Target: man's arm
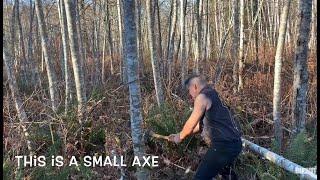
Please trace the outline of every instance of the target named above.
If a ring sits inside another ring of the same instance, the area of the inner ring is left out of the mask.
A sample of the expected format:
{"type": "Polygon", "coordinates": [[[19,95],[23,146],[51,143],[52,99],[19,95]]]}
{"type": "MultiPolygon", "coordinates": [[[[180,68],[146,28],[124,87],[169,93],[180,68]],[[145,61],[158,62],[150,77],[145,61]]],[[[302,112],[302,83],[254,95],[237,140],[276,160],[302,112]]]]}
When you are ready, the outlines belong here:
{"type": "Polygon", "coordinates": [[[200,129],[200,124],[199,126],[200,122],[199,121],[194,129],[193,128],[192,134],[197,133],[200,129]]]}
{"type": "Polygon", "coordinates": [[[205,96],[201,94],[197,96],[194,102],[194,107],[193,111],[191,115],[185,124],[182,130],[179,134],[180,134],[180,139],[182,140],[192,133],[195,132],[199,131],[199,121],[206,109],[207,100],[205,96]]]}

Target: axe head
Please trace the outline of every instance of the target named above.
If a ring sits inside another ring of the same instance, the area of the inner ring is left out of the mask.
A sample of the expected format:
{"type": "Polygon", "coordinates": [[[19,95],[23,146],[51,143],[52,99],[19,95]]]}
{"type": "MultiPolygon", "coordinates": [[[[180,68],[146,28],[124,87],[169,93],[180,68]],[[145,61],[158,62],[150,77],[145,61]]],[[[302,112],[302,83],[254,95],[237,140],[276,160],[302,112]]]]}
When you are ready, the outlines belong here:
{"type": "Polygon", "coordinates": [[[152,136],[152,135],[154,132],[152,130],[148,129],[146,129],[143,134],[143,138],[145,142],[149,142],[151,140],[152,136]]]}

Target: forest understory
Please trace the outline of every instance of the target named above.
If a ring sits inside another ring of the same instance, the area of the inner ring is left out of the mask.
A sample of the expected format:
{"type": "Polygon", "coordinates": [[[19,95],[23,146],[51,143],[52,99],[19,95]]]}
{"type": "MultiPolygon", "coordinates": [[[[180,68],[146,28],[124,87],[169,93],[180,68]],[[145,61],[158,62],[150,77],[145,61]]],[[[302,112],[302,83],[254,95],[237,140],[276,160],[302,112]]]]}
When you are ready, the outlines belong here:
{"type": "MultiPolygon", "coordinates": [[[[124,156],[127,162],[131,162],[133,158],[130,124],[128,90],[127,85],[121,83],[120,74],[106,74],[105,83],[98,86],[90,83],[93,66],[87,64],[85,72],[87,94],[88,98],[86,120],[83,126],[83,135],[78,134],[80,128],[77,118],[77,107],[75,97],[68,113],[64,112],[63,101],[64,91],[60,91],[60,107],[55,114],[50,107],[50,101],[48,97],[47,82],[43,81],[41,87],[32,87],[24,83],[20,76],[18,83],[28,120],[26,124],[31,136],[32,147],[36,147],[35,154],[43,154],[47,157],[58,154],[64,156],[66,160],[72,156],[95,155],[112,155],[111,152],[124,156]]],[[[273,150],[274,133],[272,115],[272,103],[274,60],[274,50],[267,52],[261,48],[259,56],[259,63],[245,62],[244,77],[245,81],[243,91],[236,93],[232,92],[232,68],[233,64],[229,58],[223,69],[220,81],[215,87],[222,98],[231,109],[234,116],[240,123],[244,138],[269,149],[273,150]]],[[[128,179],[134,179],[134,168],[100,167],[89,168],[84,166],[74,167],[31,167],[26,168],[18,167],[15,159],[15,155],[27,155],[28,151],[19,121],[10,96],[6,79],[4,79],[3,111],[4,117],[4,132],[3,136],[4,158],[4,179],[44,179],[113,179],[120,178],[122,170],[126,175],[128,179]]],[[[292,66],[293,52],[289,51],[284,53],[283,59],[281,116],[284,136],[282,154],[289,159],[305,167],[312,167],[316,165],[317,153],[316,146],[317,102],[316,83],[317,77],[316,68],[316,54],[311,52],[308,61],[309,83],[306,131],[290,142],[291,125],[291,100],[293,77],[292,66]]],[[[179,71],[174,71],[171,87],[165,80],[165,103],[160,108],[156,106],[155,94],[151,69],[148,61],[144,63],[144,69],[140,73],[143,120],[143,131],[150,130],[165,135],[178,132],[186,121],[192,106],[187,93],[180,85],[179,71]]],[[[150,168],[151,179],[191,179],[201,158],[199,154],[200,148],[205,148],[198,135],[194,135],[178,145],[162,140],[146,139],[146,154],[159,156],[159,167],[150,168]]],[[[240,179],[276,179],[299,178],[291,174],[252,153],[245,148],[235,163],[235,169],[240,179]]],[[[210,82],[214,75],[217,59],[209,59],[210,65],[201,70],[210,82]]],[[[192,63],[189,59],[189,75],[192,71],[192,63]]],[[[115,64],[115,71],[119,71],[119,64],[115,64]]],[[[40,73],[45,75],[45,70],[40,73]]]]}

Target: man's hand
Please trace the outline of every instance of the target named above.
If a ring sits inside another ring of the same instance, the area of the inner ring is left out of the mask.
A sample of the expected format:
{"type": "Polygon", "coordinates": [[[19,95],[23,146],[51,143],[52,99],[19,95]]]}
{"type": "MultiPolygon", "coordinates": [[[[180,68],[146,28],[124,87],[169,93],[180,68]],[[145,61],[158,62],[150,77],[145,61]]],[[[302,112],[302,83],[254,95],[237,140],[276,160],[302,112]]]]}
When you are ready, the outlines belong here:
{"type": "Polygon", "coordinates": [[[182,140],[180,138],[180,133],[176,133],[178,134],[173,134],[169,135],[169,141],[177,143],[177,144],[181,142],[182,140]]]}

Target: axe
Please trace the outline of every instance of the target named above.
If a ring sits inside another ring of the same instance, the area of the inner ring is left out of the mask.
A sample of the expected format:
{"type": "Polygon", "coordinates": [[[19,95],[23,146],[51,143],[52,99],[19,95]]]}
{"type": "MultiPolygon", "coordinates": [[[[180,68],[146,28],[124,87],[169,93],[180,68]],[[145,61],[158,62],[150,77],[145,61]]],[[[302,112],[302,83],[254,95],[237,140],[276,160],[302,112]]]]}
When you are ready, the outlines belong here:
{"type": "Polygon", "coordinates": [[[155,133],[151,130],[147,130],[145,133],[145,135],[146,139],[150,139],[152,137],[158,139],[163,139],[169,141],[169,136],[166,136],[155,133]]]}

